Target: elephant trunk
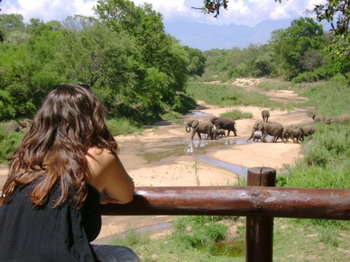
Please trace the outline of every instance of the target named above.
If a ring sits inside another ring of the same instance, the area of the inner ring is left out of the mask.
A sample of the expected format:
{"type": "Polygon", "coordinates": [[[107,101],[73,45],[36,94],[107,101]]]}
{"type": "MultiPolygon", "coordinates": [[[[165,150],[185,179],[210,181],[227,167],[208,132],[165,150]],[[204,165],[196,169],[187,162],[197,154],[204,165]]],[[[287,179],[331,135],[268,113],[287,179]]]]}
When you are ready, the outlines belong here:
{"type": "Polygon", "coordinates": [[[185,127],[186,132],[188,133],[192,130],[191,129],[187,124],[185,127]]]}

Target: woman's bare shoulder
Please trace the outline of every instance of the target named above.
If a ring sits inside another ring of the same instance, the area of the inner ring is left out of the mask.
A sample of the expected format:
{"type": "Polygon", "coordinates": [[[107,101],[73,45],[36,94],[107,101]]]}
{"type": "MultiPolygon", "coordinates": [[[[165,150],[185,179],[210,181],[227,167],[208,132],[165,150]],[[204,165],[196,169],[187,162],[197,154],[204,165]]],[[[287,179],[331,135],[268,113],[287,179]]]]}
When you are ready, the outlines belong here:
{"type": "Polygon", "coordinates": [[[87,155],[86,155],[89,162],[92,161],[93,161],[100,163],[104,163],[109,162],[115,160],[116,156],[109,150],[105,148],[92,147],[88,149],[87,155]]]}

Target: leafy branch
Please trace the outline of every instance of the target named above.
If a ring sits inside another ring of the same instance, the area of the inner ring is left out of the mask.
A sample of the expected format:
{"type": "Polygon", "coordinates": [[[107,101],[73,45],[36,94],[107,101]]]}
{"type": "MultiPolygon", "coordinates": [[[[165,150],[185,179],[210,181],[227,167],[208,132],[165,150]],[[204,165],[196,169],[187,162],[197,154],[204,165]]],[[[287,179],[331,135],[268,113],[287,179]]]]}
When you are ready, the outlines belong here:
{"type": "MultiPolygon", "coordinates": [[[[217,18],[220,13],[220,9],[223,8],[226,10],[228,9],[228,0],[203,0],[204,4],[204,6],[200,7],[192,7],[193,9],[197,9],[202,10],[202,12],[206,14],[215,13],[214,18],[217,18]]],[[[281,0],[275,0],[275,2],[281,2],[281,0]]]]}

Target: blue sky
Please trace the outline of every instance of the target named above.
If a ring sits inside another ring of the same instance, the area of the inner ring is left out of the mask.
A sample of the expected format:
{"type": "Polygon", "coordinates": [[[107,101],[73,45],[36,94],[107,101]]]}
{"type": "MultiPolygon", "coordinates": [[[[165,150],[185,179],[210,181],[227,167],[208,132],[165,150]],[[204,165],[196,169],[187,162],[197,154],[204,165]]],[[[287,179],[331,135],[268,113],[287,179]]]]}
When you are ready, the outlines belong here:
{"type": "MultiPolygon", "coordinates": [[[[282,0],[281,4],[277,3],[273,0],[229,0],[229,8],[226,12],[224,9],[218,19],[213,18],[213,16],[202,14],[201,11],[190,8],[194,6],[199,7],[203,4],[203,0],[133,0],[138,5],[144,2],[151,3],[154,9],[161,13],[165,21],[169,21],[173,22],[180,21],[193,21],[208,24],[233,24],[253,26],[266,19],[272,19],[277,21],[281,19],[292,19],[308,15],[304,13],[306,9],[311,9],[316,4],[325,2],[325,0],[282,0]]],[[[76,14],[91,16],[95,15],[92,9],[96,4],[97,0],[3,0],[0,5],[1,13],[18,13],[23,15],[26,22],[31,18],[38,18],[45,21],[56,20],[60,21],[68,16],[76,14]]]]}

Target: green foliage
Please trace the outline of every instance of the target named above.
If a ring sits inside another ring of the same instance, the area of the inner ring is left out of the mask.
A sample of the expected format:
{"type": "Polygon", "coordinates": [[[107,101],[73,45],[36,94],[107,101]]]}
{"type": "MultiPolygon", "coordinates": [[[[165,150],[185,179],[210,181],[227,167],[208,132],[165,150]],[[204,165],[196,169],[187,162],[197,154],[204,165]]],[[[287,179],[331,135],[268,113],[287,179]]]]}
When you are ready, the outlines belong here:
{"type": "Polygon", "coordinates": [[[301,95],[309,99],[308,104],[314,106],[316,111],[328,117],[337,116],[346,113],[350,112],[350,107],[349,103],[350,91],[344,78],[339,75],[332,80],[325,82],[326,81],[316,83],[311,85],[297,85],[298,91],[301,95]]]}
{"type": "Polygon", "coordinates": [[[206,59],[204,55],[201,50],[193,48],[186,46],[184,46],[184,48],[187,52],[189,57],[190,62],[188,66],[188,71],[190,76],[202,76],[204,72],[205,67],[205,63],[206,59]]]}
{"type": "Polygon", "coordinates": [[[47,94],[55,84],[64,82],[83,83],[89,84],[97,94],[110,115],[124,116],[141,123],[149,123],[160,119],[161,115],[169,111],[183,110],[188,106],[181,103],[188,101],[182,97],[190,63],[189,57],[193,59],[191,67],[198,74],[203,70],[200,65],[195,69],[195,62],[203,63],[203,56],[195,50],[186,51],[176,40],[164,32],[164,26],[161,19],[161,15],[153,10],[151,5],[145,4],[139,7],[129,1],[121,0],[106,1],[100,0],[96,8],[97,18],[78,16],[69,17],[61,23],[54,21],[45,22],[32,18],[28,25],[24,24],[22,15],[5,15],[0,22],[0,26],[6,33],[6,44],[0,45],[0,88],[6,92],[1,95],[9,108],[5,109],[0,108],[0,120],[14,117],[31,116],[40,105],[47,94]],[[20,36],[15,42],[14,33],[20,36]]]}
{"type": "Polygon", "coordinates": [[[287,108],[291,108],[292,105],[289,105],[273,101],[272,101],[266,96],[261,94],[244,91],[243,89],[238,87],[227,85],[214,85],[194,83],[189,83],[187,87],[187,93],[191,96],[198,100],[202,100],[209,104],[213,104],[221,106],[247,105],[253,105],[263,107],[277,108],[277,107],[285,109],[287,108]]]}
{"type": "Polygon", "coordinates": [[[292,21],[291,26],[286,29],[281,29],[273,31],[271,39],[271,45],[276,55],[276,59],[286,75],[288,79],[291,79],[300,73],[312,70],[318,67],[322,64],[322,55],[319,50],[323,49],[325,45],[325,39],[323,35],[323,31],[322,26],[318,24],[311,18],[301,18],[292,21]]]}
{"type": "MultiPolygon", "coordinates": [[[[303,148],[304,154],[304,158],[301,160],[294,166],[290,168],[288,173],[283,175],[283,179],[279,179],[278,186],[292,187],[315,188],[342,188],[346,189],[350,187],[350,163],[349,159],[350,153],[350,125],[345,125],[337,124],[327,125],[323,123],[317,126],[317,131],[313,136],[312,140],[306,141],[303,148]]],[[[298,222],[306,225],[313,224],[327,227],[331,225],[338,227],[346,226],[348,222],[331,220],[314,220],[298,220],[298,222]]]]}
{"type": "Polygon", "coordinates": [[[15,116],[16,111],[11,97],[9,93],[8,92],[4,90],[0,90],[0,119],[9,119],[15,116]]]}
{"type": "Polygon", "coordinates": [[[350,32],[349,27],[350,21],[349,8],[349,4],[347,0],[329,0],[324,3],[316,5],[313,11],[316,14],[318,21],[326,21],[330,23],[332,27],[331,30],[332,33],[331,38],[331,42],[327,50],[340,61],[341,67],[341,73],[346,77],[348,82],[350,81],[350,60],[349,56],[350,44],[350,32]]]}
{"type": "Polygon", "coordinates": [[[239,119],[244,119],[251,118],[254,116],[251,113],[247,112],[242,112],[239,110],[234,109],[236,110],[231,110],[231,111],[220,114],[219,118],[220,117],[228,117],[236,120],[239,119]]]}
{"type": "Polygon", "coordinates": [[[9,156],[11,156],[14,151],[19,145],[23,137],[22,133],[15,132],[10,128],[10,124],[8,123],[0,123],[0,163],[6,163],[9,156]]]}
{"type": "Polygon", "coordinates": [[[174,223],[173,238],[183,243],[189,247],[200,248],[210,248],[213,244],[218,242],[224,240],[227,232],[227,227],[223,225],[216,222],[215,218],[206,216],[193,216],[189,217],[184,217],[176,219],[174,223]]]}
{"type": "Polygon", "coordinates": [[[203,73],[203,78],[212,78],[212,80],[220,80],[224,81],[231,78],[253,76],[270,76],[274,74],[275,68],[273,58],[274,54],[270,50],[271,48],[267,45],[258,46],[254,45],[251,45],[244,49],[234,48],[227,50],[212,49],[203,53],[206,59],[206,67],[204,75],[203,73]]]}
{"type": "Polygon", "coordinates": [[[107,126],[107,127],[111,133],[115,136],[120,135],[125,135],[135,133],[141,133],[142,129],[139,123],[136,122],[130,119],[123,117],[109,117],[106,122],[107,126]]]}
{"type": "Polygon", "coordinates": [[[133,229],[126,232],[124,237],[114,237],[110,244],[112,245],[116,245],[130,247],[137,245],[147,245],[150,241],[150,239],[148,235],[146,234],[141,234],[137,232],[137,231],[133,229]]]}

